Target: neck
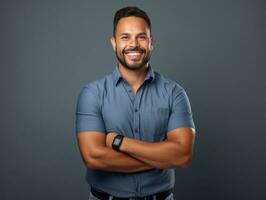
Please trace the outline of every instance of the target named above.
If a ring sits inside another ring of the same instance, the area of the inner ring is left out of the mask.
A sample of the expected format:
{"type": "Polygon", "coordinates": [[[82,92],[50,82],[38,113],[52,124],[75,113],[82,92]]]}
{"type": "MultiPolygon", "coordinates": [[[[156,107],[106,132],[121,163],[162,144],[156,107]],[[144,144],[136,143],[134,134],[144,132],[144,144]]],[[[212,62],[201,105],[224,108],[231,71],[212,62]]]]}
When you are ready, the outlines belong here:
{"type": "Polygon", "coordinates": [[[131,70],[124,67],[124,66],[119,63],[119,70],[123,78],[128,82],[130,86],[135,87],[136,87],[140,86],[143,82],[147,73],[148,69],[148,64],[147,64],[138,70],[131,70]]]}

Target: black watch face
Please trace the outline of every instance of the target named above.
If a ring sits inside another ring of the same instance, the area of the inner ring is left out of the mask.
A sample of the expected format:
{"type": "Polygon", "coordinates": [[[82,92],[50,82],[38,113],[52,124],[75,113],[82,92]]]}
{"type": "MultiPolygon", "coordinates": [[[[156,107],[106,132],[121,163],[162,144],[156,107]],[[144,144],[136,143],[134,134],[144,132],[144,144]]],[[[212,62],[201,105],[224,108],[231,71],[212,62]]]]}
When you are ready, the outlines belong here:
{"type": "Polygon", "coordinates": [[[119,141],[121,141],[119,139],[115,139],[114,141],[114,145],[119,145],[119,141]]]}

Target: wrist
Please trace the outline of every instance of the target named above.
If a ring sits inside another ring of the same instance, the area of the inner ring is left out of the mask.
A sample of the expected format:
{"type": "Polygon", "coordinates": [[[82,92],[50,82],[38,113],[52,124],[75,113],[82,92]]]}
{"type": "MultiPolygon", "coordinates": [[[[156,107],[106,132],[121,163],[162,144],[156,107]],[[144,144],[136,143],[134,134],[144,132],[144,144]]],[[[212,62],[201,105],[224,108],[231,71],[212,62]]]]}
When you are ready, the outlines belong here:
{"type": "Polygon", "coordinates": [[[126,137],[124,137],[122,142],[120,146],[120,151],[126,153],[127,146],[128,142],[129,139],[130,141],[130,138],[126,137]]]}
{"type": "Polygon", "coordinates": [[[121,151],[121,149],[120,149],[124,139],[124,136],[122,135],[117,135],[113,138],[112,145],[112,149],[117,151],[121,151]]]}

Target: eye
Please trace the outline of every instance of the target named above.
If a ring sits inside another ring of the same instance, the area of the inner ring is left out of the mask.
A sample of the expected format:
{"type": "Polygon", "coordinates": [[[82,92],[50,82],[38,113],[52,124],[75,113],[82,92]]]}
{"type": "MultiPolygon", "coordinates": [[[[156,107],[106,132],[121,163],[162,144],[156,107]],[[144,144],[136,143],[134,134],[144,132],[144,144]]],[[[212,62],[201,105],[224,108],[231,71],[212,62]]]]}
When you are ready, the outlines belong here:
{"type": "Polygon", "coordinates": [[[121,38],[122,40],[126,40],[130,37],[126,36],[122,36],[121,38]]]}
{"type": "Polygon", "coordinates": [[[142,40],[146,40],[148,38],[144,35],[140,35],[142,36],[137,37],[142,40]]]}

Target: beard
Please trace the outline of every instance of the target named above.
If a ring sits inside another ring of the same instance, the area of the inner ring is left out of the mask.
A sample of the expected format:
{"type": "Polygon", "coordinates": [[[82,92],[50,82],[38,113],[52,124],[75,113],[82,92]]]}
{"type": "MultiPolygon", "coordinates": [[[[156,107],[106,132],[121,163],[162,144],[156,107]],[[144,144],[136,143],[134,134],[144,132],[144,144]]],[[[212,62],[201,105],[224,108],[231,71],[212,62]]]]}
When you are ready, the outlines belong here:
{"type": "Polygon", "coordinates": [[[128,49],[124,49],[123,48],[122,53],[119,54],[116,47],[115,53],[118,60],[120,64],[124,66],[126,68],[130,70],[136,71],[141,69],[147,64],[150,59],[151,55],[151,51],[148,51],[146,54],[146,50],[142,48],[137,47],[135,48],[128,49]],[[141,62],[137,62],[132,64],[128,63],[126,59],[125,54],[131,51],[136,51],[140,52],[145,55],[142,59],[141,62]]]}

